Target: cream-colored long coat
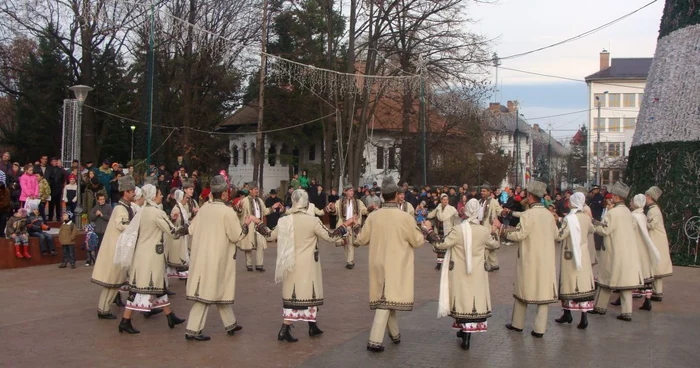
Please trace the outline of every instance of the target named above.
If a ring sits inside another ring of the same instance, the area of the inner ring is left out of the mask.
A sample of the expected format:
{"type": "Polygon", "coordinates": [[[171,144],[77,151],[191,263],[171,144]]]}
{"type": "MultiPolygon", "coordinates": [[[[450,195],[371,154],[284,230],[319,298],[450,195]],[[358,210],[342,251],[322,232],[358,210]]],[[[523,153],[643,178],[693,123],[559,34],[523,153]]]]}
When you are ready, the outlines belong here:
{"type": "Polygon", "coordinates": [[[236,244],[246,237],[247,232],[241,227],[236,212],[221,201],[215,200],[202,206],[198,213],[189,226],[189,232],[192,237],[192,245],[189,270],[186,291],[187,299],[209,304],[233,304],[235,296],[236,276],[236,244]]]}
{"type": "Polygon", "coordinates": [[[629,209],[622,203],[618,203],[611,209],[607,211],[603,222],[608,226],[595,226],[596,233],[604,237],[604,256],[605,260],[599,270],[598,283],[603,288],[625,290],[640,288],[645,283],[642,275],[635,232],[636,223],[629,209]]]}
{"type": "MultiPolygon", "coordinates": [[[[489,197],[490,202],[489,205],[488,212],[484,213],[484,217],[482,223],[482,224],[490,229],[493,224],[498,218],[503,210],[498,201],[498,200],[489,197]]],[[[484,205],[481,203],[480,201],[480,205],[484,205]]]]}
{"type": "Polygon", "coordinates": [[[668,239],[664,225],[663,215],[658,205],[653,204],[650,205],[647,213],[648,223],[647,227],[649,231],[650,236],[660,255],[659,263],[653,268],[654,278],[660,278],[672,276],[673,270],[670,254],[668,239]]]}
{"type": "MultiPolygon", "coordinates": [[[[173,267],[185,267],[187,263],[185,253],[189,250],[185,249],[190,246],[191,240],[189,235],[178,237],[177,239],[169,237],[165,237],[166,253],[166,261],[168,266],[173,267]]],[[[176,205],[171,211],[171,215],[170,217],[174,224],[178,226],[184,226],[184,218],[180,212],[180,208],[176,205]]],[[[187,206],[181,205],[187,213],[188,219],[191,219],[191,212],[187,206]]]]}
{"type": "Polygon", "coordinates": [[[515,231],[508,234],[507,239],[518,243],[518,256],[516,262],[516,275],[515,288],[513,296],[521,302],[529,304],[546,304],[558,302],[558,285],[556,277],[555,242],[558,232],[557,226],[550,213],[541,203],[531,205],[530,209],[522,213],[519,223],[515,231]]]}
{"type": "Polygon", "coordinates": [[[428,214],[427,218],[430,219],[435,218],[442,223],[442,236],[447,236],[450,232],[454,226],[456,226],[460,224],[462,220],[459,216],[456,208],[448,204],[443,207],[441,203],[436,208],[428,214]]]}
{"type": "Polygon", "coordinates": [[[399,205],[399,209],[407,213],[413,217],[415,217],[415,210],[412,204],[406,201],[400,204],[399,205]]]}
{"type": "Polygon", "coordinates": [[[130,291],[135,293],[159,295],[165,294],[165,270],[166,264],[163,237],[174,237],[175,228],[164,211],[154,206],[146,205],[141,210],[138,238],[134,252],[133,260],[128,274],[130,291]]]}
{"type": "MultiPolygon", "coordinates": [[[[297,309],[312,306],[322,305],[324,301],[322,270],[318,244],[320,239],[332,242],[341,239],[340,233],[327,229],[318,218],[303,212],[296,212],[280,219],[280,223],[292,219],[294,226],[295,268],[287,273],[283,281],[282,294],[284,308],[297,309]]],[[[268,239],[272,241],[278,238],[279,223],[268,239]]]]}
{"type": "Polygon", "coordinates": [[[417,225],[415,219],[398,208],[396,202],[386,202],[383,207],[371,213],[356,240],[356,244],[362,246],[369,245],[369,301],[370,309],[380,309],[410,311],[413,307],[414,299],[414,249],[422,246],[425,242],[423,234],[417,225]]]}
{"type": "Polygon", "coordinates": [[[126,206],[130,207],[130,203],[120,200],[119,204],[114,207],[100,247],[93,271],[91,281],[99,285],[110,288],[119,288],[124,284],[127,274],[127,269],[114,264],[114,259],[117,241],[122,232],[128,227],[131,219],[126,206]]]}
{"type": "Polygon", "coordinates": [[[492,315],[488,272],[483,268],[483,260],[486,249],[495,250],[501,245],[490,235],[491,229],[481,225],[471,224],[472,234],[472,254],[468,256],[472,257],[472,274],[467,273],[462,226],[455,226],[442,243],[432,245],[437,248],[446,250],[451,248],[451,261],[449,265],[449,284],[450,316],[454,318],[472,320],[488,318],[492,315]]]}
{"type": "MultiPolygon", "coordinates": [[[[341,226],[346,221],[350,219],[346,217],[349,201],[342,197],[335,202],[335,210],[329,213],[337,215],[337,227],[341,226]]],[[[353,228],[362,226],[363,221],[363,217],[369,213],[364,203],[360,200],[353,198],[353,205],[352,209],[357,221],[353,226],[353,228]]],[[[353,246],[356,235],[354,229],[348,229],[347,246],[353,246]]]]}
{"type": "Polygon", "coordinates": [[[593,297],[595,293],[595,285],[588,243],[591,239],[590,235],[594,234],[594,229],[591,216],[582,212],[577,212],[576,216],[580,225],[581,235],[581,269],[577,271],[573,254],[573,248],[570,230],[568,222],[564,221],[557,237],[557,241],[561,241],[560,269],[559,286],[559,300],[573,300],[589,298],[593,297]]]}
{"type": "MultiPolygon", "coordinates": [[[[238,244],[239,249],[247,252],[249,251],[256,250],[258,246],[262,246],[265,250],[267,247],[267,241],[265,237],[260,234],[255,232],[255,224],[251,222],[248,226],[249,227],[248,232],[249,236],[244,237],[238,244]]],[[[251,216],[255,216],[255,213],[252,196],[248,196],[241,200],[242,204],[241,208],[242,208],[240,219],[240,226],[244,226],[245,219],[251,216]]],[[[260,217],[261,221],[266,216],[270,214],[270,209],[265,206],[264,201],[259,197],[254,198],[258,203],[260,211],[260,217]]]]}
{"type": "Polygon", "coordinates": [[[651,283],[654,279],[654,266],[651,261],[652,257],[649,251],[647,244],[639,226],[638,222],[633,217],[634,221],[633,227],[635,231],[636,241],[640,263],[640,269],[642,274],[643,280],[645,284],[651,283]]]}

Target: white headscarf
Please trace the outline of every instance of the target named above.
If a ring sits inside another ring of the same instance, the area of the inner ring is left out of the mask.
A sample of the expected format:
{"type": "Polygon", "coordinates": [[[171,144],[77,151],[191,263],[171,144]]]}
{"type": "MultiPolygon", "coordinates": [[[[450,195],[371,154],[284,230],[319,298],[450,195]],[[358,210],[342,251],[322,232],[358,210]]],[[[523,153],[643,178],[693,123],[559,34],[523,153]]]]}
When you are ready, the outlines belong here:
{"type": "Polygon", "coordinates": [[[137,187],[135,189],[135,194],[134,201],[135,201],[143,197],[143,192],[141,188],[137,187]]]}
{"type": "Polygon", "coordinates": [[[570,198],[570,213],[564,218],[569,227],[572,245],[572,250],[574,262],[577,270],[582,269],[581,257],[582,259],[581,248],[581,242],[582,236],[580,223],[576,215],[577,212],[582,212],[585,204],[585,194],[576,191],[570,198]]]}
{"type": "Polygon", "coordinates": [[[302,189],[297,189],[291,194],[292,206],[289,216],[285,216],[280,219],[277,226],[277,259],[275,273],[275,283],[282,282],[288,273],[295,269],[295,250],[294,227],[293,214],[298,212],[307,213],[309,205],[308,193],[302,189]]]}
{"type": "Polygon", "coordinates": [[[157,188],[151,184],[146,184],[141,188],[143,192],[143,196],[145,199],[147,205],[156,206],[157,208],[158,204],[154,201],[157,194],[157,188]]]}
{"type": "MultiPolygon", "coordinates": [[[[472,254],[473,246],[472,229],[470,223],[479,224],[479,214],[481,207],[477,199],[472,198],[465,204],[465,214],[467,218],[460,224],[462,231],[467,274],[470,275],[472,272],[472,254]]],[[[447,249],[441,270],[438,315],[438,319],[450,314],[449,305],[449,265],[451,261],[451,249],[447,249]]]]}
{"type": "Polygon", "coordinates": [[[649,234],[647,227],[647,218],[643,211],[646,202],[646,198],[645,194],[638,194],[633,197],[632,205],[636,208],[631,212],[638,225],[638,229],[641,233],[653,262],[654,266],[658,264],[660,259],[660,254],[649,234]]]}

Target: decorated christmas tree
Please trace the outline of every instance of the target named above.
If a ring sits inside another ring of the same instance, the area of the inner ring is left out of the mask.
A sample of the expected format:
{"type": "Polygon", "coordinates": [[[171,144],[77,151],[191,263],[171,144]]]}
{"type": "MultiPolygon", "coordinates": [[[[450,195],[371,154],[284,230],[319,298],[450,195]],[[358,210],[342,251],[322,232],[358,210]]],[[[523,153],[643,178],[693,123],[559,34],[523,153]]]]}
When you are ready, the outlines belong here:
{"type": "Polygon", "coordinates": [[[632,186],[632,193],[643,193],[652,185],[658,185],[664,192],[659,201],[664,217],[674,261],[682,263],[693,262],[687,255],[695,249],[695,240],[685,237],[684,226],[689,217],[697,215],[700,204],[700,0],[666,0],[655,55],[648,77],[643,101],[633,139],[625,180],[632,186]]]}

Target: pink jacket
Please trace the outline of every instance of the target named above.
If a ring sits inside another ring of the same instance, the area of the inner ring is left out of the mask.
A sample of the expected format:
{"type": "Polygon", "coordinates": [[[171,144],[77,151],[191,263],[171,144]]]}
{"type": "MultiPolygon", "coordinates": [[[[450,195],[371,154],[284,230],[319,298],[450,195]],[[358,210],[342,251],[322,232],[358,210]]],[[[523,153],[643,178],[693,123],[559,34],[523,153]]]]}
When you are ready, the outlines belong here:
{"type": "Polygon", "coordinates": [[[21,192],[19,200],[23,202],[27,200],[30,197],[39,197],[39,185],[37,179],[35,175],[27,175],[25,172],[20,178],[20,182],[21,192]]]}

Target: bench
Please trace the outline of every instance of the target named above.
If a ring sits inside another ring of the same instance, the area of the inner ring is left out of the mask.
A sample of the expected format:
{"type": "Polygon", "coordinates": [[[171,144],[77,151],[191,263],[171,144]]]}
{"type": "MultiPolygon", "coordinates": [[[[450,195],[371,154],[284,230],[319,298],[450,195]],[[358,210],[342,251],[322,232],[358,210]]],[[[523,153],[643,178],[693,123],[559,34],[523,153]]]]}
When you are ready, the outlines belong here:
{"type": "MultiPolygon", "coordinates": [[[[21,258],[15,258],[14,240],[4,238],[0,238],[0,270],[35,266],[42,265],[60,264],[63,258],[62,247],[58,239],[57,229],[51,229],[52,237],[56,251],[58,254],[54,256],[48,255],[42,257],[39,242],[39,238],[30,236],[29,239],[29,252],[32,257],[31,259],[21,258]]],[[[87,259],[86,250],[81,249],[84,243],[85,233],[81,231],[77,234],[75,250],[76,262],[87,259]]]]}

